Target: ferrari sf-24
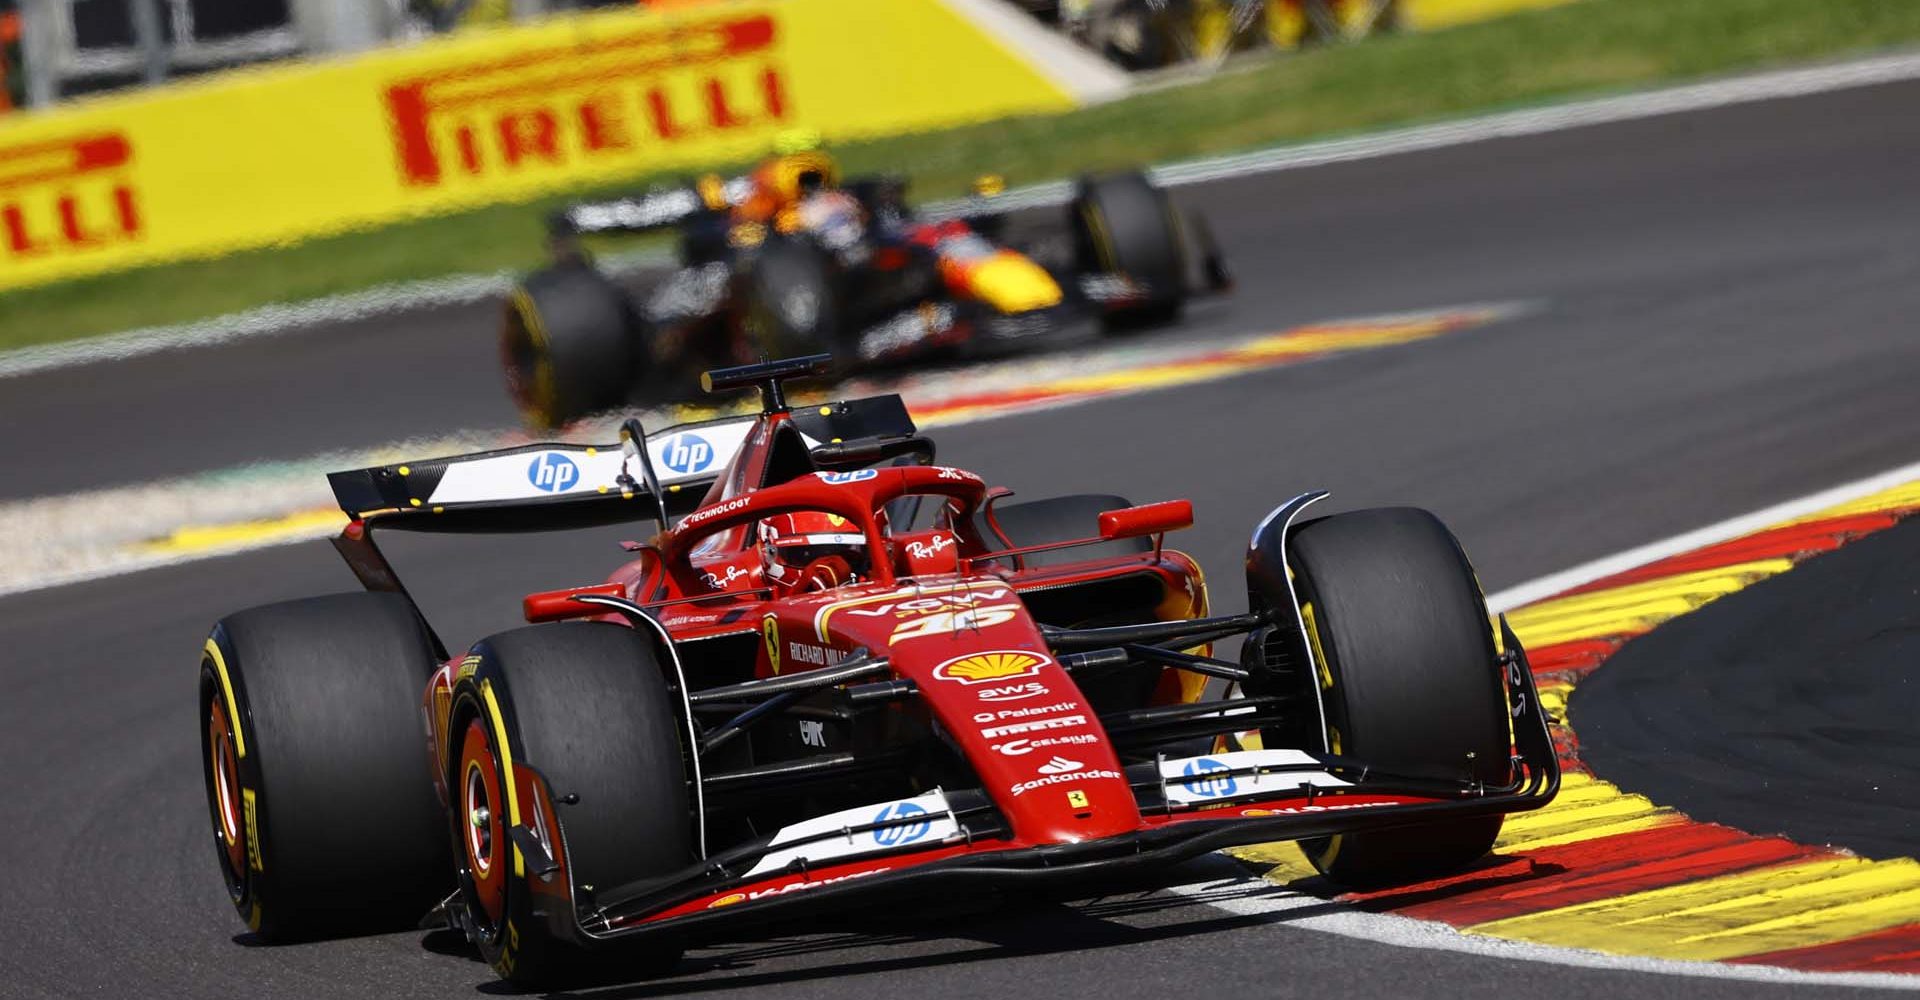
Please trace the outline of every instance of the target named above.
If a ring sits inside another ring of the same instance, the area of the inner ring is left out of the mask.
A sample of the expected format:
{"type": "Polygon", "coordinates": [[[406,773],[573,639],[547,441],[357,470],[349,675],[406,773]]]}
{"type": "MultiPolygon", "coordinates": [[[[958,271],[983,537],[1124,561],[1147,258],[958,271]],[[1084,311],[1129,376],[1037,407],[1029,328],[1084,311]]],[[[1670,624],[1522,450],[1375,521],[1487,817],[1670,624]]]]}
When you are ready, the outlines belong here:
{"type": "Polygon", "coordinates": [[[1506,814],[1546,804],[1560,777],[1524,650],[1503,619],[1491,622],[1468,558],[1440,520],[1418,508],[1383,508],[1307,517],[1321,491],[1284,499],[1251,530],[1244,564],[1247,612],[1215,615],[1201,567],[1165,539],[1194,521],[1190,502],[1082,495],[1016,500],[970,471],[941,464],[896,395],[790,407],[782,381],[825,371],[830,359],[809,357],[708,372],[709,391],[759,390],[761,413],[648,431],[632,418],[610,444],[545,444],[332,473],[331,486],[350,522],[333,543],[366,590],[244,609],[214,625],[197,670],[207,803],[226,893],[249,928],[271,941],[423,925],[462,933],[503,978],[527,986],[563,981],[587,968],[663,969],[690,945],[892,900],[1081,889],[1230,846],[1293,839],[1326,877],[1354,887],[1397,884],[1455,871],[1489,852],[1506,814]],[[631,524],[660,527],[601,578],[524,596],[524,623],[453,647],[428,623],[375,540],[382,531],[514,532],[631,524]],[[1215,642],[1241,636],[1237,658],[1216,656],[1215,642]]]}

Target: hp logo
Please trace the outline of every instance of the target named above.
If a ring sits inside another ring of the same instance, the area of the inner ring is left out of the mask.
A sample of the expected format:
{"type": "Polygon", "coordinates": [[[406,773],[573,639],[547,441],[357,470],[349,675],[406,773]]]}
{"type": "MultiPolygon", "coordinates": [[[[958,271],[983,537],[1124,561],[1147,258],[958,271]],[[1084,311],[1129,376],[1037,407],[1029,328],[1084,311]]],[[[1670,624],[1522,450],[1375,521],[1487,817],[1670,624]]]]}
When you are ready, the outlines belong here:
{"type": "Polygon", "coordinates": [[[883,807],[873,820],[876,824],[918,817],[924,817],[918,822],[880,828],[872,832],[876,843],[884,847],[889,847],[912,843],[926,836],[932,827],[926,810],[909,802],[898,802],[883,807]]]}
{"type": "Polygon", "coordinates": [[[543,491],[553,493],[564,492],[576,484],[580,477],[579,470],[573,461],[564,454],[556,452],[545,452],[535,457],[528,467],[527,478],[532,485],[543,491]]]}
{"type": "Polygon", "coordinates": [[[1185,765],[1182,773],[1188,777],[1182,784],[1187,793],[1200,797],[1209,798],[1229,796],[1237,792],[1237,781],[1230,776],[1210,776],[1220,772],[1226,772],[1231,770],[1227,765],[1210,758],[1201,758],[1185,765]]]}
{"type": "Polygon", "coordinates": [[[712,464],[716,453],[711,445],[699,436],[686,432],[669,440],[663,445],[663,462],[668,469],[677,474],[688,474],[702,471],[712,464]]]}

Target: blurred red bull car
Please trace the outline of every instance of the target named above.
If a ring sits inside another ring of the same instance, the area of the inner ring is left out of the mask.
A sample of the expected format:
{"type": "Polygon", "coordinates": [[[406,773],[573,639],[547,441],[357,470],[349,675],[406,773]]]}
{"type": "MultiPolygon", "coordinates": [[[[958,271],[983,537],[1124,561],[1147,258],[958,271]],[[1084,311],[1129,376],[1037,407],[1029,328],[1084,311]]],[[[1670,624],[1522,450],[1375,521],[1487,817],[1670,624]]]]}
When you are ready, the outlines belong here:
{"type": "Polygon", "coordinates": [[[1080,178],[1063,220],[1018,247],[1004,239],[1008,215],[994,207],[995,180],[986,179],[965,215],[918,219],[906,205],[904,181],[879,176],[841,183],[836,162],[821,150],[802,148],[775,156],[748,175],[727,179],[712,175],[686,186],[568,207],[551,220],[555,264],[527,276],[507,299],[500,347],[510,393],[531,425],[550,429],[592,412],[631,402],[657,402],[682,396],[702,369],[766,358],[830,352],[844,371],[936,356],[993,353],[1092,328],[1137,329],[1173,322],[1191,295],[1224,291],[1231,283],[1201,219],[1179,213],[1165,194],[1138,172],[1080,178]],[[582,235],[677,231],[679,267],[637,297],[599,271],[580,245],[582,235]]]}

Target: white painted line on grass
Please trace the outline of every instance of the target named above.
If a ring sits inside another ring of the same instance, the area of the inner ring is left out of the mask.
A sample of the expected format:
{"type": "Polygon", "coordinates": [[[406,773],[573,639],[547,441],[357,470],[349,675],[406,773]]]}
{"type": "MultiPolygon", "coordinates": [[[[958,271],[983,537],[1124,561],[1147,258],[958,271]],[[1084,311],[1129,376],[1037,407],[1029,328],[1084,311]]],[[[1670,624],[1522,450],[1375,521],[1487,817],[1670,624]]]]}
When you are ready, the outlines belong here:
{"type": "MultiPolygon", "coordinates": [[[[1808,68],[1766,72],[1704,83],[1488,115],[1349,138],[1301,144],[1161,166],[1150,171],[1157,181],[1175,186],[1444,148],[1495,139],[1538,135],[1563,130],[1916,79],[1920,79],[1920,53],[1903,53],[1808,68]]],[[[79,341],[0,352],[0,378],[145,355],[161,351],[212,346],[249,337],[275,335],[409,309],[466,304],[502,294],[510,285],[510,275],[464,275],[385,286],[346,295],[268,306],[205,321],[145,329],[79,341]]],[[[1063,204],[1072,196],[1072,182],[1061,180],[1014,189],[991,202],[997,210],[1014,210],[1063,204]]],[[[664,250],[651,250],[607,260],[613,269],[626,271],[665,264],[672,259],[664,250]]],[[[933,217],[956,215],[981,206],[977,202],[963,200],[926,204],[921,211],[933,217]]]]}

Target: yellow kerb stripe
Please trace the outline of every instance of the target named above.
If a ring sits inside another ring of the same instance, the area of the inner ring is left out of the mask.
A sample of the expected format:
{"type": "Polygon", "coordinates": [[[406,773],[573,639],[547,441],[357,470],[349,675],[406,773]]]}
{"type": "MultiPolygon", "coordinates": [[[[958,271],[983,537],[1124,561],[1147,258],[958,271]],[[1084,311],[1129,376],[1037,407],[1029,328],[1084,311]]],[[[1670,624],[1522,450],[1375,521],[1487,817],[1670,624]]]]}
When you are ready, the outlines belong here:
{"type": "Polygon", "coordinates": [[[1801,518],[1786,522],[1779,526],[1811,523],[1823,520],[1866,514],[1883,513],[1920,508],[1920,481],[1898,486],[1829,508],[1801,518]]]}
{"type": "Polygon", "coordinates": [[[1609,952],[1679,959],[1712,961],[1843,940],[1912,922],[1920,907],[1920,863],[1907,859],[1879,862],[1845,856],[1711,878],[1467,927],[1470,933],[1609,952]]]}
{"type": "Polygon", "coordinates": [[[1656,625],[1765,578],[1792,568],[1793,563],[1786,559],[1767,559],[1658,579],[1585,594],[1545,601],[1507,613],[1509,622],[1526,645],[1534,648],[1587,638],[1648,630],[1656,625]]]}
{"type": "Polygon", "coordinates": [[[1561,789],[1554,801],[1543,809],[1507,816],[1495,849],[1503,853],[1522,853],[1625,833],[1635,832],[1682,821],[1680,816],[1672,810],[1657,806],[1643,796],[1625,793],[1612,784],[1581,772],[1564,772],[1561,789]]]}

